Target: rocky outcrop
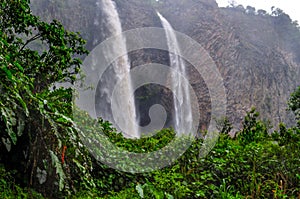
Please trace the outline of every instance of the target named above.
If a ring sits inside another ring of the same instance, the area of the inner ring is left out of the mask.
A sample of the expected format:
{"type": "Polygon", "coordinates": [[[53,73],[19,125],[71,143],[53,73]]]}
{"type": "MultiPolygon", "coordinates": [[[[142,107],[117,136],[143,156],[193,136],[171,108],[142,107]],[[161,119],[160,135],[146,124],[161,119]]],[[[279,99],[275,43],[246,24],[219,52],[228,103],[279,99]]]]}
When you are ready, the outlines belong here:
{"type": "MultiPolygon", "coordinates": [[[[189,36],[202,45],[215,62],[223,78],[227,96],[227,115],[233,124],[239,129],[243,117],[250,108],[255,106],[263,119],[268,120],[275,126],[280,122],[293,123],[293,116],[286,111],[286,102],[290,94],[300,83],[300,50],[300,41],[295,40],[300,34],[295,29],[286,15],[278,16],[251,14],[239,9],[229,8],[218,8],[216,2],[212,0],[162,0],[156,1],[124,0],[115,0],[122,23],[123,29],[127,30],[140,27],[162,27],[155,11],[157,10],[164,15],[172,25],[174,29],[189,36]]],[[[105,39],[101,33],[101,29],[95,29],[94,19],[102,15],[96,10],[95,0],[87,0],[52,1],[48,4],[46,0],[36,0],[31,2],[35,13],[39,14],[44,19],[56,18],[62,21],[65,26],[71,30],[81,32],[83,36],[88,42],[88,49],[91,49],[105,39]]],[[[142,123],[147,123],[146,109],[153,103],[160,102],[171,112],[172,94],[168,90],[154,86],[140,89],[136,91],[138,103],[141,111],[142,123]]],[[[202,77],[193,67],[189,65],[190,82],[197,94],[201,118],[199,128],[206,128],[210,118],[210,99],[207,87],[202,77]]],[[[167,52],[151,49],[130,52],[132,67],[151,62],[168,64],[169,60],[167,52]]],[[[171,124],[172,116],[167,119],[171,124]]]]}

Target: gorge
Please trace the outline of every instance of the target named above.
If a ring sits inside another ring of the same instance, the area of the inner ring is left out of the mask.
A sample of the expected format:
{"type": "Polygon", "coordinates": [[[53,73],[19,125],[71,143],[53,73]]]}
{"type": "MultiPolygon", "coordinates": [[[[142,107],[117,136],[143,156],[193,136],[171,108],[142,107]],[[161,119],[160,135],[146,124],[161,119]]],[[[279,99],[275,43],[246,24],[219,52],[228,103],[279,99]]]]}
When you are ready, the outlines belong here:
{"type": "MultiPolygon", "coordinates": [[[[245,9],[237,8],[219,8],[215,1],[203,0],[196,1],[192,0],[179,1],[181,0],[145,1],[132,0],[122,1],[115,1],[123,31],[144,27],[162,27],[161,21],[157,15],[156,10],[166,18],[175,30],[186,34],[201,44],[210,55],[216,64],[223,78],[227,96],[227,117],[237,130],[241,128],[241,123],[245,114],[253,106],[261,113],[261,117],[275,128],[281,121],[290,124],[294,123],[293,115],[286,110],[286,102],[292,92],[300,82],[300,67],[299,52],[300,47],[299,32],[285,13],[277,15],[249,12],[245,9]]],[[[33,11],[44,19],[49,20],[53,18],[59,19],[68,29],[81,32],[83,37],[88,41],[87,47],[91,50],[97,45],[104,41],[103,30],[100,26],[95,26],[94,21],[95,17],[103,16],[95,6],[95,0],[85,1],[81,0],[75,1],[69,0],[62,3],[58,1],[49,2],[45,0],[37,1],[32,0],[33,11]]],[[[167,126],[171,126],[175,116],[172,112],[173,102],[173,96],[168,90],[154,86],[142,88],[136,91],[135,98],[140,115],[140,123],[147,124],[148,116],[144,114],[154,101],[159,101],[166,109],[168,113],[167,126]]],[[[208,90],[202,77],[187,63],[187,74],[190,78],[189,80],[198,97],[199,109],[201,116],[199,123],[199,129],[207,129],[210,117],[210,99],[208,90]]],[[[150,49],[142,49],[128,54],[132,68],[150,62],[170,65],[171,59],[168,52],[150,49]]]]}

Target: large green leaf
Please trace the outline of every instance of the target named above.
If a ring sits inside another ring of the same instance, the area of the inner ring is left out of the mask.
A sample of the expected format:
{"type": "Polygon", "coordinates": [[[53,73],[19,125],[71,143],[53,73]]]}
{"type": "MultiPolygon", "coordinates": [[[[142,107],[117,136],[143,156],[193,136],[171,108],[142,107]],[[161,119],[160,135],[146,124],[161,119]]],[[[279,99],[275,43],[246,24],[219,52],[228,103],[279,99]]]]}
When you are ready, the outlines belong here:
{"type": "Polygon", "coordinates": [[[52,161],[52,165],[55,167],[56,171],[56,175],[57,173],[59,177],[59,190],[62,191],[65,185],[65,179],[66,177],[62,167],[61,163],[58,158],[53,151],[49,150],[52,161]]]}

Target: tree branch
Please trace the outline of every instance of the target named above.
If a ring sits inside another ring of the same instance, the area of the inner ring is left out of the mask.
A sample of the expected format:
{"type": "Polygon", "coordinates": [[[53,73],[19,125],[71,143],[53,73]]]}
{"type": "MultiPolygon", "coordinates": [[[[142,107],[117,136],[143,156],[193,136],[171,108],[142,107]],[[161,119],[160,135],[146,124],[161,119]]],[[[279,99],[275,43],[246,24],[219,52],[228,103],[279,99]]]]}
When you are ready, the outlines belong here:
{"type": "Polygon", "coordinates": [[[26,42],[19,51],[19,52],[23,50],[29,43],[41,37],[41,34],[38,34],[34,36],[28,40],[26,42]]]}

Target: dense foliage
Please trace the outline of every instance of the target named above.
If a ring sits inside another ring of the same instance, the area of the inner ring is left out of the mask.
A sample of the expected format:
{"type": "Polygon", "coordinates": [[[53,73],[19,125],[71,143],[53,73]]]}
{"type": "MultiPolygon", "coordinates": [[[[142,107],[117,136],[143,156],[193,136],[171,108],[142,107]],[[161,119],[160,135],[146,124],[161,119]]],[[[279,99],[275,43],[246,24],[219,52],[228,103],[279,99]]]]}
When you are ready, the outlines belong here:
{"type": "Polygon", "coordinates": [[[45,23],[31,13],[28,0],[5,0],[0,2],[0,104],[0,147],[1,151],[0,160],[9,169],[17,169],[17,179],[21,182],[42,192],[54,194],[59,191],[67,191],[75,190],[76,184],[83,182],[90,183],[87,179],[89,175],[85,173],[90,162],[85,150],[80,144],[76,129],[71,125],[72,107],[72,89],[55,89],[54,82],[68,82],[73,83],[79,71],[81,61],[74,56],[88,53],[83,46],[85,42],[78,34],[66,31],[62,25],[56,21],[45,23]]]}
{"type": "Polygon", "coordinates": [[[292,93],[290,98],[288,102],[289,110],[293,111],[295,115],[297,122],[298,120],[298,125],[300,128],[300,85],[296,90],[296,91],[292,93]]]}
{"type": "MultiPolygon", "coordinates": [[[[95,171],[96,184],[98,188],[91,192],[81,192],[75,197],[92,198],[96,197],[115,198],[248,198],[295,198],[299,197],[300,191],[300,172],[299,168],[300,160],[300,132],[299,128],[286,128],[283,123],[273,134],[268,134],[268,126],[258,119],[259,115],[253,108],[245,117],[243,124],[243,129],[233,138],[226,134],[220,134],[220,138],[216,145],[206,158],[199,158],[199,150],[202,144],[202,139],[195,140],[192,145],[185,154],[172,165],[164,169],[148,173],[133,175],[116,171],[112,173],[110,169],[102,167],[101,171],[95,171]]],[[[151,145],[146,143],[168,143],[172,138],[172,136],[162,136],[170,134],[171,130],[164,130],[158,133],[156,138],[147,138],[145,144],[145,139],[131,141],[124,138],[119,134],[115,134],[113,129],[106,125],[102,125],[102,130],[106,131],[119,147],[126,145],[127,150],[138,151],[145,148],[141,146],[148,145],[147,151],[151,151],[158,148],[155,144],[151,145]]]]}
{"type": "MultiPolygon", "coordinates": [[[[243,124],[243,129],[233,138],[226,134],[220,134],[219,140],[213,150],[204,158],[199,158],[199,150],[202,144],[202,139],[195,140],[192,145],[185,154],[172,165],[163,169],[148,173],[138,174],[132,174],[118,171],[101,164],[95,165],[92,174],[96,187],[91,189],[81,188],[72,198],[186,198],[298,198],[300,193],[300,172],[299,168],[300,160],[300,131],[297,127],[287,128],[282,123],[274,133],[269,135],[267,125],[258,119],[259,115],[253,108],[245,117],[243,124]]],[[[120,134],[115,131],[108,122],[92,120],[87,117],[86,113],[82,112],[77,116],[83,120],[82,124],[89,126],[92,132],[103,132],[117,145],[131,151],[137,151],[144,152],[156,150],[162,147],[159,143],[164,145],[168,143],[173,139],[172,130],[166,129],[159,132],[153,137],[133,141],[126,139],[120,134]]]]}
{"type": "MultiPolygon", "coordinates": [[[[28,0],[3,0],[0,4],[0,148],[0,198],[40,198],[44,197],[57,198],[69,197],[78,198],[211,198],[300,198],[300,127],[287,128],[283,123],[270,135],[268,125],[258,119],[260,115],[253,109],[245,116],[242,129],[233,138],[228,135],[232,125],[227,118],[218,123],[221,134],[215,147],[205,158],[199,158],[199,151],[203,143],[203,139],[196,139],[185,153],[171,165],[163,169],[147,173],[133,174],[112,169],[94,159],[84,147],[79,137],[83,128],[96,138],[100,131],[112,143],[116,146],[132,152],[145,153],[161,149],[176,137],[172,129],[163,129],[154,136],[137,140],[130,140],[125,138],[113,128],[109,122],[90,118],[85,112],[72,108],[72,89],[55,88],[54,82],[74,82],[79,72],[81,61],[76,56],[87,53],[83,46],[84,42],[79,35],[68,31],[57,21],[46,23],[31,14],[28,0]],[[77,124],[73,121],[72,114],[76,114],[77,124]]],[[[299,112],[300,86],[292,95],[288,103],[289,107],[299,120],[299,112]]],[[[178,139],[189,139],[182,137],[178,139]]]]}

